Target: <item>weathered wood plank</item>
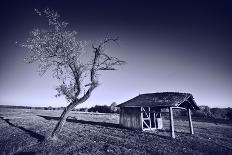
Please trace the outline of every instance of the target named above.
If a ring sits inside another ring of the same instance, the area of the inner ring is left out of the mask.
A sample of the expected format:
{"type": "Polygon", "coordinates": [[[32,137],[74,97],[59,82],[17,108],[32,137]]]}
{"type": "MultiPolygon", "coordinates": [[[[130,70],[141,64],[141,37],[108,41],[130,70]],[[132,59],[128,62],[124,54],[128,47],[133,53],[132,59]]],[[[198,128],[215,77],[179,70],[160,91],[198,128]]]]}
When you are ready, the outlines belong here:
{"type": "Polygon", "coordinates": [[[174,138],[175,138],[174,127],[173,114],[173,112],[172,107],[169,107],[170,123],[171,137],[174,138]]]}
{"type": "Polygon", "coordinates": [[[190,133],[193,134],[194,134],[192,122],[191,114],[191,110],[189,108],[188,110],[188,115],[189,121],[190,133]]]}
{"type": "Polygon", "coordinates": [[[120,125],[122,125],[124,127],[134,129],[141,129],[141,117],[140,108],[121,108],[120,113],[120,125]]]}

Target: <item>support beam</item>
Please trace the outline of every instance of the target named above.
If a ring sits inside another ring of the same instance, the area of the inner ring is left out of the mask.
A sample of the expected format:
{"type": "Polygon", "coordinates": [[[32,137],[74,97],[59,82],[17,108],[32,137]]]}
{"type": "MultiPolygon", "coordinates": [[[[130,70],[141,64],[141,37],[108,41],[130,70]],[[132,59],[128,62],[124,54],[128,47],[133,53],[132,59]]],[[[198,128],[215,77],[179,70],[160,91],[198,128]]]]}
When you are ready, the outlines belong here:
{"type": "Polygon", "coordinates": [[[193,134],[194,134],[192,122],[191,115],[191,111],[189,107],[188,112],[189,121],[190,133],[193,134]]]}
{"type": "Polygon", "coordinates": [[[144,127],[143,126],[143,120],[144,122],[143,117],[142,108],[144,107],[141,107],[141,121],[142,131],[144,127]]]}
{"type": "Polygon", "coordinates": [[[172,107],[169,107],[170,123],[171,137],[174,138],[175,138],[174,127],[173,114],[173,112],[172,107]]]}
{"type": "Polygon", "coordinates": [[[149,123],[150,127],[149,127],[151,131],[151,118],[150,107],[149,108],[149,123]]]}
{"type": "Polygon", "coordinates": [[[172,109],[179,109],[188,110],[186,108],[180,107],[172,107],[172,109]]]}

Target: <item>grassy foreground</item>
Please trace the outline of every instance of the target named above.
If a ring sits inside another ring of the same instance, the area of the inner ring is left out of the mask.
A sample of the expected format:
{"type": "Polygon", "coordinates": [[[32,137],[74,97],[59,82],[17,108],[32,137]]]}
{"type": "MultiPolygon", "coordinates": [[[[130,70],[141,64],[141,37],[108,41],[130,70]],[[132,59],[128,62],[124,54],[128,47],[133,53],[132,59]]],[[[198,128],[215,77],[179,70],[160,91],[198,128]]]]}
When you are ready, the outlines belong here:
{"type": "Polygon", "coordinates": [[[218,124],[206,122],[193,121],[195,135],[189,135],[189,127],[187,121],[179,120],[174,119],[176,135],[176,139],[171,139],[169,131],[169,121],[164,119],[164,130],[160,131],[147,132],[135,131],[121,128],[118,124],[119,118],[118,114],[104,114],[84,113],[72,112],[63,129],[57,141],[53,141],[48,138],[52,131],[62,111],[56,110],[42,110],[16,109],[2,108],[0,111],[0,155],[9,154],[179,154],[232,154],[232,125],[228,124],[218,124]]]}

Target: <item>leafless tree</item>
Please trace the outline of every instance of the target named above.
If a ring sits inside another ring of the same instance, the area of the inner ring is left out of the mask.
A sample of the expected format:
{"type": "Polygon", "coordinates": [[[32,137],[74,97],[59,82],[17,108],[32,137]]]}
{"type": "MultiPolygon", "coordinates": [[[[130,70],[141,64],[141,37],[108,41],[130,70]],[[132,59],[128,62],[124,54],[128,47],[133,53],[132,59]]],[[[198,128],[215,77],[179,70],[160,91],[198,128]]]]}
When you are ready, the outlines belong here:
{"type": "Polygon", "coordinates": [[[59,14],[53,10],[47,9],[41,12],[35,9],[36,13],[40,16],[46,17],[48,20],[48,25],[49,25],[47,30],[35,29],[31,32],[26,42],[21,45],[27,49],[28,53],[25,59],[27,63],[38,63],[39,69],[39,73],[42,75],[48,71],[52,71],[53,77],[58,79],[60,81],[60,85],[56,89],[58,92],[57,96],[64,95],[69,103],[61,115],[59,120],[54,129],[51,135],[52,138],[56,138],[63,126],[70,111],[80,104],[86,101],[90,96],[92,92],[99,84],[98,77],[100,71],[116,70],[116,67],[125,64],[125,62],[115,57],[110,56],[105,52],[106,46],[110,43],[117,43],[118,38],[105,37],[97,46],[92,45],[90,55],[87,54],[89,50],[86,50],[87,43],[83,41],[77,40],[77,31],[71,31],[67,29],[68,23],[61,20],[59,14]]]}

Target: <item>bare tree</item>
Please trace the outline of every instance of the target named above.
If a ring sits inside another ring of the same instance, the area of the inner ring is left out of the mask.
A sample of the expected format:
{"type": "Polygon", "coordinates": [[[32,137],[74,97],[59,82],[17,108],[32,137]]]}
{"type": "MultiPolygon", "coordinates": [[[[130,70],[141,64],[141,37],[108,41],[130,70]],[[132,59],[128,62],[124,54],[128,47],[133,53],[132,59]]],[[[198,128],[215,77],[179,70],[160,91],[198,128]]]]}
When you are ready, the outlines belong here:
{"type": "Polygon", "coordinates": [[[49,27],[47,30],[35,29],[31,32],[26,42],[21,45],[27,49],[28,53],[25,59],[27,63],[33,63],[37,62],[39,67],[39,72],[41,76],[48,71],[52,71],[54,77],[58,79],[61,83],[56,89],[58,92],[57,96],[64,95],[69,103],[70,104],[66,107],[61,115],[59,120],[52,133],[51,137],[56,139],[63,126],[70,111],[75,107],[80,104],[86,101],[90,96],[92,92],[99,84],[98,77],[100,71],[116,70],[116,67],[125,64],[125,62],[115,57],[109,56],[105,51],[107,45],[112,42],[117,43],[118,38],[105,37],[97,46],[92,45],[91,50],[91,55],[86,54],[88,53],[86,49],[87,43],[83,41],[79,41],[77,38],[77,32],[68,30],[67,27],[68,23],[61,20],[59,14],[51,9],[46,9],[42,12],[35,10],[38,15],[46,17],[48,19],[49,27]]]}

